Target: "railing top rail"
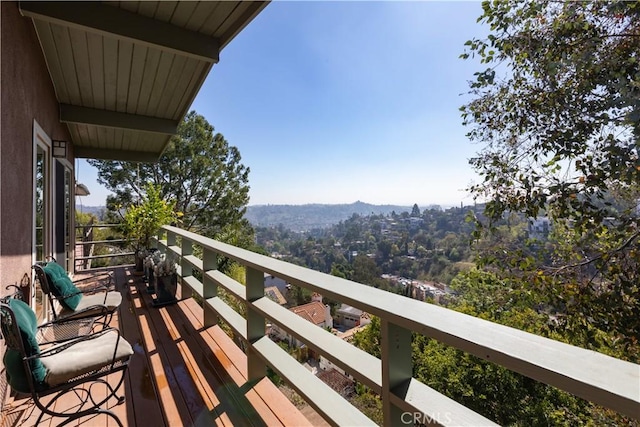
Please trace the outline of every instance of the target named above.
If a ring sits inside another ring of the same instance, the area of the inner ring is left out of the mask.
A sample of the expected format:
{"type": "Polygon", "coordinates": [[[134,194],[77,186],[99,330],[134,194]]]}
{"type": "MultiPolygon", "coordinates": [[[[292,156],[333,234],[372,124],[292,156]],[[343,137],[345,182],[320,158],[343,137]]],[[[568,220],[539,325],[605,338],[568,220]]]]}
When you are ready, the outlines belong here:
{"type": "Polygon", "coordinates": [[[78,229],[82,229],[87,227],[100,228],[108,228],[119,227],[123,225],[121,224],[98,224],[92,223],[90,224],[80,225],[76,224],[75,228],[78,229]]]}
{"type": "Polygon", "coordinates": [[[552,385],[596,403],[603,405],[627,415],[635,417],[640,409],[640,366],[589,350],[584,349],[431,304],[426,303],[302,267],[236,247],[171,226],[165,226],[164,229],[247,266],[283,279],[290,283],[303,286],[327,297],[341,301],[408,329],[432,338],[542,382],[552,385]]]}

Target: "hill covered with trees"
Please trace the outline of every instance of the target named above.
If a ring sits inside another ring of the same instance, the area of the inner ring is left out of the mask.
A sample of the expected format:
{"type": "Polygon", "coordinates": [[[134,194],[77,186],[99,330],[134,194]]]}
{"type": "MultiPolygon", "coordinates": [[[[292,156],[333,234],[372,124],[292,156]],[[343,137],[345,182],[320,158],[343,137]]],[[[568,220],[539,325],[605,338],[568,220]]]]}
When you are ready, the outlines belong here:
{"type": "MultiPolygon", "coordinates": [[[[294,231],[281,224],[274,227],[255,227],[257,244],[273,256],[320,271],[378,287],[388,287],[381,278],[382,274],[395,275],[407,278],[448,283],[459,271],[471,268],[473,257],[470,245],[471,233],[474,227],[465,220],[474,207],[442,209],[435,207],[422,211],[415,205],[400,211],[393,210],[388,214],[375,214],[361,215],[353,212],[348,218],[328,227],[314,229],[304,232],[294,231]]],[[[527,229],[523,222],[519,229],[527,229]]]]}
{"type": "MultiPolygon", "coordinates": [[[[284,227],[294,231],[308,231],[313,229],[329,227],[347,219],[354,214],[362,216],[373,215],[387,215],[396,212],[410,211],[412,207],[393,205],[375,205],[358,201],[350,204],[315,204],[293,205],[258,205],[248,206],[245,217],[253,226],[266,227],[283,225],[284,227]]],[[[438,208],[435,204],[432,208],[438,208]]]]}

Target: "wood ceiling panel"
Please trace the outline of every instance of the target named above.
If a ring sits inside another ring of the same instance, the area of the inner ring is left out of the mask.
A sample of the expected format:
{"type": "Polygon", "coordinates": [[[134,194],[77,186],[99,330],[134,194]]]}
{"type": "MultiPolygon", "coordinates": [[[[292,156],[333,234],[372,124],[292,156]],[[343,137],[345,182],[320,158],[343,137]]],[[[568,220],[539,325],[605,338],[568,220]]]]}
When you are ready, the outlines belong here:
{"type": "Polygon", "coordinates": [[[146,16],[152,18],[155,16],[158,6],[158,2],[150,1],[143,1],[139,3],[138,13],[144,16],[146,16]]]}
{"type": "Polygon", "coordinates": [[[95,144],[95,140],[91,138],[90,130],[88,126],[82,125],[70,125],[69,128],[72,134],[75,133],[79,141],[78,143],[74,138],[74,143],[80,146],[91,146],[95,144]]]}
{"type": "Polygon", "coordinates": [[[128,41],[119,40],[118,45],[117,76],[116,103],[116,111],[121,112],[125,112],[127,108],[127,103],[130,81],[130,75],[132,60],[133,48],[133,44],[128,41]]]}
{"type": "Polygon", "coordinates": [[[253,2],[238,2],[236,7],[227,17],[217,30],[216,34],[222,41],[221,49],[246,25],[247,21],[253,17],[263,5],[253,2]]]}
{"type": "Polygon", "coordinates": [[[135,132],[129,131],[125,131],[127,132],[123,132],[121,138],[120,143],[121,147],[127,147],[128,150],[134,150],[138,151],[138,149],[133,147],[136,147],[136,142],[134,136],[135,132]]]}
{"type": "Polygon", "coordinates": [[[54,89],[58,98],[68,100],[69,97],[58,56],[56,53],[56,48],[51,31],[51,28],[49,23],[38,21],[34,21],[35,26],[43,51],[47,53],[45,56],[46,63],[54,85],[54,89]]]}
{"type": "Polygon", "coordinates": [[[72,140],[74,144],[74,147],[84,145],[84,143],[77,129],[77,126],[73,125],[69,126],[68,125],[69,132],[72,140]]]}
{"type": "Polygon", "coordinates": [[[238,2],[234,1],[224,1],[219,3],[216,9],[214,14],[202,25],[200,31],[207,35],[219,37],[221,34],[219,29],[223,24],[229,15],[234,11],[236,7],[238,2]]]}
{"type": "Polygon", "coordinates": [[[187,112],[188,108],[190,107],[191,101],[195,96],[206,76],[210,72],[211,65],[198,60],[194,65],[187,83],[187,78],[182,80],[187,84],[182,91],[182,95],[179,101],[173,106],[174,110],[171,110],[173,117],[179,118],[184,116],[187,112]]]}
{"type": "Polygon", "coordinates": [[[117,7],[118,7],[122,9],[127,10],[134,13],[138,13],[139,8],[141,2],[125,1],[123,1],[118,3],[117,7]]]}
{"type": "Polygon", "coordinates": [[[87,45],[90,69],[88,75],[91,81],[93,101],[93,108],[104,109],[105,107],[105,90],[104,55],[103,37],[99,35],[91,33],[87,33],[87,45]]]}
{"type": "Polygon", "coordinates": [[[171,19],[176,8],[177,8],[178,2],[176,1],[159,1],[157,9],[154,18],[162,21],[169,22],[171,19]]]}
{"type": "Polygon", "coordinates": [[[194,31],[200,32],[202,27],[204,26],[206,22],[214,18],[215,14],[217,13],[217,9],[220,3],[214,2],[202,2],[198,3],[194,12],[190,18],[185,24],[185,28],[194,31]]]}
{"type": "Polygon", "coordinates": [[[75,70],[73,54],[71,48],[71,42],[68,28],[58,25],[51,25],[51,32],[55,46],[55,51],[50,53],[57,55],[62,73],[62,77],[67,89],[68,99],[68,103],[77,103],[81,102],[80,93],[78,82],[78,77],[75,70]]]}
{"type": "Polygon", "coordinates": [[[104,37],[103,40],[103,48],[104,56],[103,60],[104,68],[104,83],[105,105],[105,109],[112,111],[116,110],[117,73],[118,47],[118,41],[112,38],[104,37]]]}
{"type": "Polygon", "coordinates": [[[88,130],[88,136],[87,145],[93,146],[97,146],[98,136],[98,128],[94,126],[87,126],[88,130]]]}
{"type": "Polygon", "coordinates": [[[172,66],[168,75],[164,90],[162,93],[158,103],[158,110],[162,112],[166,113],[170,104],[179,102],[183,94],[176,90],[180,81],[188,77],[184,74],[186,65],[189,61],[188,58],[175,57],[172,66]]]}
{"type": "Polygon", "coordinates": [[[162,117],[162,116],[158,115],[158,105],[168,82],[167,78],[172,67],[176,55],[162,51],[158,65],[156,77],[153,85],[149,102],[148,115],[162,117]]]}
{"type": "Polygon", "coordinates": [[[113,142],[111,146],[111,148],[119,150],[121,150],[125,148],[129,149],[131,147],[129,146],[125,147],[123,143],[124,139],[124,135],[125,133],[129,133],[131,132],[126,132],[122,129],[114,129],[114,135],[113,142]]]}
{"type": "Polygon", "coordinates": [[[135,147],[135,151],[148,152],[154,152],[158,153],[163,142],[166,137],[161,136],[147,133],[139,132],[132,132],[127,136],[131,139],[127,143],[134,147],[135,147]]]}
{"type": "Polygon", "coordinates": [[[158,152],[159,153],[164,147],[168,141],[169,137],[165,136],[142,133],[138,135],[138,146],[140,147],[140,151],[158,152]]]}
{"type": "Polygon", "coordinates": [[[99,127],[98,130],[98,144],[97,148],[105,149],[109,149],[112,147],[112,143],[114,139],[114,135],[115,131],[113,128],[99,127]]]}
{"type": "Polygon", "coordinates": [[[126,112],[132,114],[136,114],[141,90],[142,82],[147,55],[149,48],[144,46],[136,45],[133,48],[130,74],[129,81],[129,89],[126,106],[126,112]]]}
{"type": "Polygon", "coordinates": [[[92,106],[96,104],[93,98],[93,89],[91,79],[91,71],[88,47],[87,32],[74,28],[69,28],[69,34],[72,54],[74,59],[75,71],[76,79],[78,83],[80,98],[80,105],[85,106],[92,106]]]}
{"type": "Polygon", "coordinates": [[[196,2],[188,1],[182,1],[177,3],[178,4],[171,18],[170,23],[179,27],[185,27],[186,23],[190,20],[196,8],[197,4],[196,2]]]}
{"type": "Polygon", "coordinates": [[[136,114],[151,116],[149,110],[149,101],[153,87],[155,83],[159,63],[161,55],[160,51],[156,49],[148,49],[144,67],[140,91],[138,97],[138,103],[136,107],[136,114]]]}

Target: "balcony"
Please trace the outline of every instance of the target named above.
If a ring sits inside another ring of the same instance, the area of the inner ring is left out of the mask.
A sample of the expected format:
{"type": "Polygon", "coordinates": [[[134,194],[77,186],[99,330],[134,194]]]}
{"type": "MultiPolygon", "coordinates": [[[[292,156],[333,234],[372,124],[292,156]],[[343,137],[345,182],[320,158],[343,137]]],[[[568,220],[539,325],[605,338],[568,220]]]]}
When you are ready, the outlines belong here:
{"type": "MultiPolygon", "coordinates": [[[[414,331],[633,418],[640,418],[640,366],[459,313],[266,257],[167,225],[157,243],[161,251],[172,252],[180,258],[181,298],[177,305],[154,308],[138,277],[125,267],[116,268],[117,288],[123,293],[124,301],[116,321],[123,334],[134,346],[136,352],[125,385],[126,404],[111,408],[126,425],[319,425],[318,415],[330,425],[373,425],[372,421],[296,361],[266,335],[266,323],[274,323],[381,396],[385,426],[430,421],[440,425],[496,425],[487,419],[412,378],[411,337],[414,331]],[[382,358],[376,358],[285,309],[264,295],[264,273],[272,275],[380,317],[382,325],[382,358]],[[265,376],[267,365],[279,374],[314,410],[303,415],[265,376]],[[217,270],[218,256],[227,257],[246,267],[246,287],[217,270]],[[242,301],[247,313],[243,316],[222,299],[220,290],[242,301]],[[222,324],[237,337],[233,340],[223,331],[222,324]]],[[[28,424],[37,417],[27,400],[14,400],[5,411],[3,425],[28,424]]],[[[83,425],[103,424],[94,420],[83,420],[83,425]]]]}

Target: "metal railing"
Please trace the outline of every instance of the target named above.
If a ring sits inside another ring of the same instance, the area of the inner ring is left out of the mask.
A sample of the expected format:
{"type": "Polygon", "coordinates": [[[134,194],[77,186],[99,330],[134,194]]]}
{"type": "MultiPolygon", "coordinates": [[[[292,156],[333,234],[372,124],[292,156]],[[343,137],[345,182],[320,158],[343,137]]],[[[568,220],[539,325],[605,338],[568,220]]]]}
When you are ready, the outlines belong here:
{"type": "Polygon", "coordinates": [[[111,253],[94,255],[95,251],[96,245],[106,245],[115,248],[129,240],[122,238],[103,240],[93,240],[94,232],[96,228],[112,228],[119,227],[119,224],[95,224],[91,223],[86,225],[76,225],[75,259],[74,266],[75,272],[92,268],[91,261],[99,259],[108,259],[122,257],[130,257],[136,253],[132,251],[120,252],[115,251],[111,253]],[[80,241],[76,240],[79,238],[83,239],[80,241]]]}
{"type": "Polygon", "coordinates": [[[203,301],[205,326],[215,325],[220,317],[246,344],[249,382],[265,377],[267,365],[271,367],[332,425],[373,425],[372,421],[301,365],[266,335],[266,323],[274,323],[381,396],[384,425],[414,424],[415,417],[402,417],[407,413],[423,415],[418,419],[438,425],[496,425],[491,421],[436,391],[412,377],[411,344],[412,332],[419,333],[536,380],[553,386],[633,418],[640,417],[640,365],[632,363],[477,318],[439,306],[422,302],[291,264],[229,245],[171,226],[165,226],[161,233],[167,238],[156,240],[159,249],[175,254],[180,260],[178,274],[182,281],[183,295],[197,294],[203,301]],[[381,358],[374,357],[286,309],[264,295],[264,277],[265,273],[368,312],[381,318],[381,358]],[[217,269],[217,256],[227,257],[246,267],[246,287],[217,269]],[[217,295],[221,288],[246,304],[246,317],[242,316],[217,295]],[[201,258],[194,255],[194,244],[203,249],[201,258]]]}

